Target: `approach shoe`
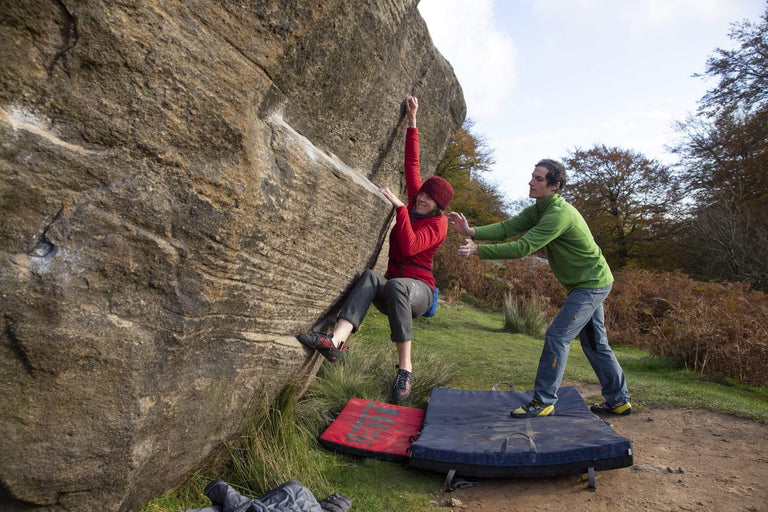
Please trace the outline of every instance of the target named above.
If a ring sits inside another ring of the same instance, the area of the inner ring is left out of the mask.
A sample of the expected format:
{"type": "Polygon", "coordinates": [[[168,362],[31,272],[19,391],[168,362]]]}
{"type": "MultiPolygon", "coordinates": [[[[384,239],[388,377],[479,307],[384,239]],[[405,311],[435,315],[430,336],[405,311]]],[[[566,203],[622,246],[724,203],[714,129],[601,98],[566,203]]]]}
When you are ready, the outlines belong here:
{"type": "Polygon", "coordinates": [[[596,414],[607,414],[628,415],[632,413],[632,407],[630,402],[628,401],[622,403],[615,406],[611,406],[605,402],[601,404],[595,404],[590,407],[591,411],[596,414]]]}
{"type": "Polygon", "coordinates": [[[306,346],[316,350],[327,360],[334,363],[338,358],[342,350],[345,350],[349,347],[345,347],[342,341],[341,346],[337,347],[334,344],[332,339],[334,335],[311,331],[313,332],[298,334],[297,339],[306,346]]]}
{"type": "Polygon", "coordinates": [[[554,415],[554,405],[545,405],[537,399],[533,399],[527,404],[513,410],[510,414],[512,418],[525,418],[542,417],[552,415],[554,415]]]}
{"type": "Polygon", "coordinates": [[[413,378],[412,372],[398,368],[397,371],[397,375],[393,387],[393,397],[396,402],[399,402],[407,399],[410,394],[412,388],[413,378]]]}

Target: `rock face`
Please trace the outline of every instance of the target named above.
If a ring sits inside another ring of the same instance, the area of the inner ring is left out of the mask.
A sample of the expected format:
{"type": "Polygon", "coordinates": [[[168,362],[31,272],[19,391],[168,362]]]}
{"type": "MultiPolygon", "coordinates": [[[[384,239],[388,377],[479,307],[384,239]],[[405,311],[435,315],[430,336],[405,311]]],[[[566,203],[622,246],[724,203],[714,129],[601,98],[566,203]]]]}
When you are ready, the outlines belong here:
{"type": "Polygon", "coordinates": [[[269,400],[288,384],[306,385],[318,363],[293,337],[332,312],[360,270],[374,265],[385,247],[393,209],[375,189],[382,185],[403,192],[404,95],[418,95],[422,169],[427,176],[465,115],[462,93],[449,65],[434,48],[414,0],[219,1],[105,2],[90,0],[13,0],[0,3],[0,403],[0,500],[15,506],[61,510],[131,510],[184,478],[238,430],[241,415],[252,399],[269,400]]]}

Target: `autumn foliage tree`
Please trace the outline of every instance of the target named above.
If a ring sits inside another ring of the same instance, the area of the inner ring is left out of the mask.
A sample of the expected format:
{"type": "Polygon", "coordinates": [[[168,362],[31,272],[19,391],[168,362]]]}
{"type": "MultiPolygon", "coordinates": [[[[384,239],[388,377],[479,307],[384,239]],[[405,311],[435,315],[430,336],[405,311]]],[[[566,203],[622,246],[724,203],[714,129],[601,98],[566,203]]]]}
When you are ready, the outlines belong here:
{"type": "Polygon", "coordinates": [[[682,241],[687,250],[685,270],[700,278],[745,281],[764,291],[768,290],[768,7],[758,22],[745,21],[734,25],[729,36],[737,44],[730,50],[717,49],[714,56],[708,59],[704,75],[718,80],[717,85],[702,97],[696,114],[678,125],[684,140],[674,149],[681,157],[681,179],[690,191],[690,206],[682,241]]]}
{"type": "Polygon", "coordinates": [[[674,232],[671,214],[676,207],[679,197],[678,189],[671,170],[667,167],[636,152],[620,148],[596,145],[590,149],[574,149],[565,161],[569,174],[562,195],[581,212],[612,268],[632,267],[650,269],[665,269],[674,265],[668,258],[671,236],[674,232]]]}
{"type": "Polygon", "coordinates": [[[483,137],[473,134],[471,130],[474,124],[471,119],[467,119],[451,141],[437,167],[436,175],[443,177],[452,184],[455,194],[450,210],[461,212],[469,219],[471,225],[482,225],[500,221],[506,217],[504,200],[502,195],[493,184],[489,183],[484,176],[495,163],[492,152],[483,137]]]}

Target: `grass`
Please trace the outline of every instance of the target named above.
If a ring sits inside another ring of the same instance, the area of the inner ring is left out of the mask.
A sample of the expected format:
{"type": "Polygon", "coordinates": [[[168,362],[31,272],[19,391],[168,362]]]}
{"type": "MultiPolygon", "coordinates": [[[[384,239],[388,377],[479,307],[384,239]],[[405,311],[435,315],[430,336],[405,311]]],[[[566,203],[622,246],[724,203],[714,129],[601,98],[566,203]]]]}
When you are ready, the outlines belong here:
{"type": "Polygon", "coordinates": [[[527,302],[514,297],[509,293],[505,295],[504,304],[504,327],[508,332],[525,334],[535,338],[543,339],[548,325],[548,318],[546,312],[547,302],[534,293],[527,302]]]}
{"type": "Polygon", "coordinates": [[[288,388],[279,396],[274,404],[268,405],[246,418],[240,436],[227,446],[231,461],[231,467],[226,482],[238,489],[243,494],[251,496],[258,495],[291,479],[297,474],[321,487],[327,487],[321,467],[314,463],[314,455],[305,448],[313,444],[317,426],[314,422],[298,421],[297,406],[293,390],[288,388]]]}
{"type": "Polygon", "coordinates": [[[194,473],[183,485],[176,488],[168,490],[167,492],[153,500],[140,510],[143,512],[174,512],[185,509],[192,508],[199,508],[210,506],[210,501],[203,493],[204,489],[208,482],[218,477],[212,472],[208,474],[208,469],[194,473]]]}
{"type": "MultiPolygon", "coordinates": [[[[255,496],[291,478],[301,481],[320,499],[335,491],[353,497],[353,510],[357,512],[408,511],[449,511],[432,503],[442,490],[443,475],[411,470],[406,465],[335,454],[320,447],[317,438],[328,424],[327,415],[337,413],[351,397],[389,402],[396,358],[386,317],[372,309],[361,328],[348,342],[350,348],[336,364],[324,363],[307,395],[298,401],[285,393],[275,406],[262,411],[262,416],[247,421],[242,438],[256,443],[256,447],[230,446],[234,461],[227,472],[210,477],[204,472],[195,474],[187,484],[151,502],[141,512],[169,512],[210,504],[201,493],[206,482],[214,478],[236,483],[245,494],[255,496]]],[[[543,340],[504,331],[504,312],[490,312],[464,306],[440,305],[436,317],[415,319],[415,339],[413,349],[415,384],[412,396],[401,405],[425,408],[430,389],[436,385],[475,390],[487,390],[504,381],[521,390],[532,389],[543,340]]],[[[617,345],[614,350],[625,371],[635,410],[642,411],[642,406],[709,409],[768,423],[768,388],[704,381],[698,373],[677,368],[669,362],[632,347],[617,345]]],[[[563,384],[598,384],[597,380],[578,343],[573,342],[563,384]]],[[[600,396],[586,398],[597,401],[600,396]]]]}

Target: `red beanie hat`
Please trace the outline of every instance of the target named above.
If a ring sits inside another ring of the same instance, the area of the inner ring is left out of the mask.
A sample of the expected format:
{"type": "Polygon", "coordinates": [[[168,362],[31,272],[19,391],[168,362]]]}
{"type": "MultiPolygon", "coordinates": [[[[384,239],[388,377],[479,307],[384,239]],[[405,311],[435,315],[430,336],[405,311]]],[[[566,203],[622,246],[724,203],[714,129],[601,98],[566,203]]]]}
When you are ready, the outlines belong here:
{"type": "Polygon", "coordinates": [[[448,206],[453,198],[454,194],[453,188],[448,181],[438,176],[432,176],[423,183],[419,192],[423,192],[430,196],[437,204],[441,209],[445,210],[448,206]]]}

